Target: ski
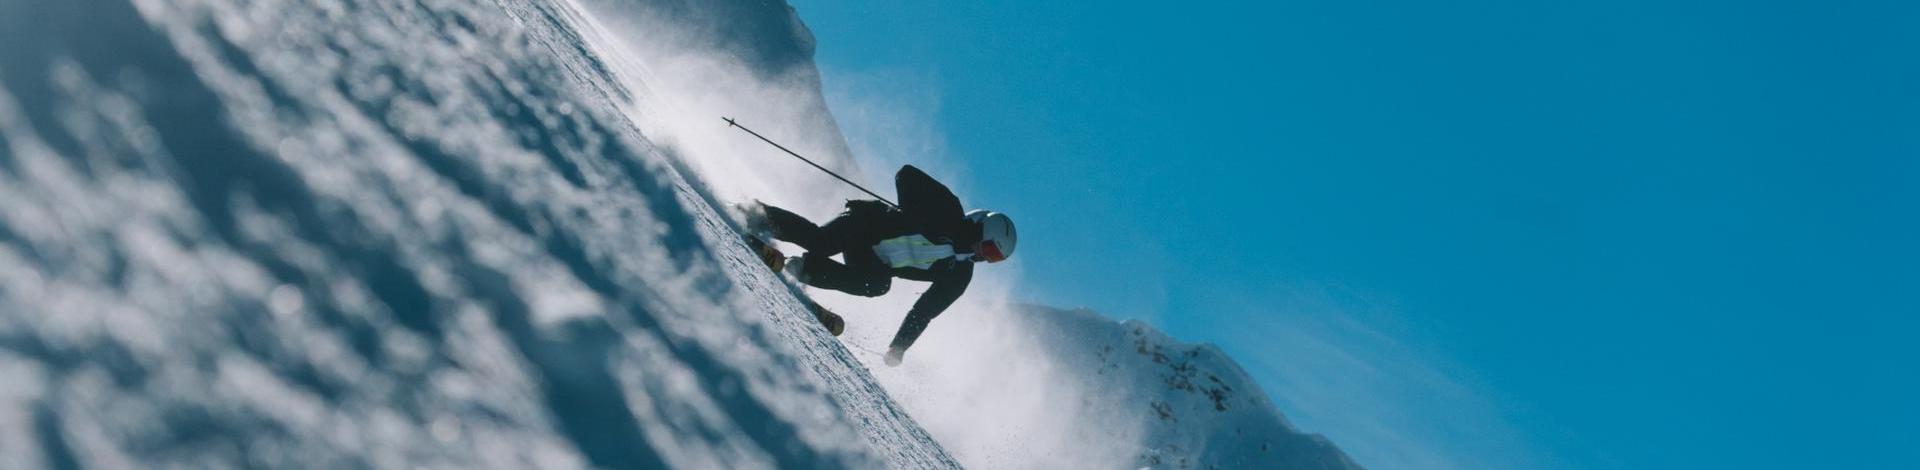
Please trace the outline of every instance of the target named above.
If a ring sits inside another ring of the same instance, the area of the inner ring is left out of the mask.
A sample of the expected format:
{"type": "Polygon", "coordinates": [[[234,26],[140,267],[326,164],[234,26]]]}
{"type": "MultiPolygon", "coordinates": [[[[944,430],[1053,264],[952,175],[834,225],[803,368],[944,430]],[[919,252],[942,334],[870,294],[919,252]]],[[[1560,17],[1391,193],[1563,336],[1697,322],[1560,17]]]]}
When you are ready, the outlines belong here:
{"type": "MultiPolygon", "coordinates": [[[[824,307],[798,290],[795,291],[798,297],[815,316],[817,321],[833,336],[838,337],[844,332],[845,323],[844,318],[824,307]]],[[[786,261],[785,255],[769,242],[759,237],[749,235],[744,237],[749,248],[753,250],[761,259],[765,265],[777,275],[784,269],[786,261]]]]}

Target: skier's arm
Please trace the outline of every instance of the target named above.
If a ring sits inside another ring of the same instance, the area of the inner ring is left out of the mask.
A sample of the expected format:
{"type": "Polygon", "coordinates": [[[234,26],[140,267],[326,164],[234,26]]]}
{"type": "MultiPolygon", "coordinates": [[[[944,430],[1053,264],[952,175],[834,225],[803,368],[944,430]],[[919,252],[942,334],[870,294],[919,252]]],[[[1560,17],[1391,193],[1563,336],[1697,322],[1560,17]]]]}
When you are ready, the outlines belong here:
{"type": "Polygon", "coordinates": [[[951,269],[945,270],[935,279],[930,287],[914,304],[890,345],[893,350],[904,350],[910,347],[924,331],[932,320],[943,312],[963,294],[970,283],[973,269],[973,263],[956,263],[951,269]]]}

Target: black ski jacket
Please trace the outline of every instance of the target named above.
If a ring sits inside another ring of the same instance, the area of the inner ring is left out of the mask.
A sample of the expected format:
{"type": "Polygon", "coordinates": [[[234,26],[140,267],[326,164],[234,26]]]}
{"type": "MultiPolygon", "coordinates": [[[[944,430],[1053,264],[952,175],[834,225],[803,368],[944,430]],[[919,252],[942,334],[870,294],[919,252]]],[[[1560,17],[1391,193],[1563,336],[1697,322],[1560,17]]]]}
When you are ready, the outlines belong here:
{"type": "Polygon", "coordinates": [[[945,186],[914,166],[905,165],[895,174],[899,208],[895,209],[875,200],[863,209],[852,207],[864,201],[849,201],[849,210],[882,210],[899,223],[895,236],[918,233],[934,243],[950,244],[960,256],[937,262],[925,269],[908,267],[892,268],[893,276],[931,283],[909,312],[891,344],[893,348],[904,349],[912,345],[932,320],[943,312],[963,294],[970,283],[974,267],[969,255],[974,246],[980,241],[981,231],[978,225],[966,219],[958,198],[945,186]]]}

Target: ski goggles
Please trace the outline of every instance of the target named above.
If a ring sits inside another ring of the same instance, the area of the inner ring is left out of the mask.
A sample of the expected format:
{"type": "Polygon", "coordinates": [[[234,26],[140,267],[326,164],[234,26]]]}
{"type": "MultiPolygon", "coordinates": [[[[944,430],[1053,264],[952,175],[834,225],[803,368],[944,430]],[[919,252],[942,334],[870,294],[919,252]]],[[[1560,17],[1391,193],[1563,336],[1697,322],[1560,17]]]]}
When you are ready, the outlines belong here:
{"type": "Polygon", "coordinates": [[[991,241],[984,241],[978,244],[974,257],[975,260],[982,260],[992,263],[1003,261],[1007,258],[998,247],[996,243],[991,241]]]}

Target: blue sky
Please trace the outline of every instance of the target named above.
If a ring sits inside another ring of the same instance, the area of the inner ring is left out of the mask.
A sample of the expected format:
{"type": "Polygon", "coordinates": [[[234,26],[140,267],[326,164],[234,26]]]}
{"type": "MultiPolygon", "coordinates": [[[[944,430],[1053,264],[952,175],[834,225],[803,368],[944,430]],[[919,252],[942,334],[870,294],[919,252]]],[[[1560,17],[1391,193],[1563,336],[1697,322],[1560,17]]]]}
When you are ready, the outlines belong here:
{"type": "MultiPolygon", "coordinates": [[[[935,167],[962,174],[963,201],[1009,212],[1022,224],[1021,264],[1029,300],[1151,321],[1179,337],[1222,344],[1276,395],[1365,397],[1392,403],[1277,398],[1301,427],[1328,433],[1365,463],[1415,465],[1434,457],[1381,450],[1421,444],[1455,464],[1603,468],[1920,467],[1920,226],[1920,2],[1489,1],[1069,2],[793,2],[814,33],[830,97],[853,139],[936,141],[935,167]],[[1378,366],[1378,377],[1344,385],[1334,353],[1378,366]],[[878,116],[847,116],[862,106],[905,108],[878,116]],[[1368,426],[1407,429],[1400,442],[1368,426]]],[[[869,152],[919,147],[866,145],[869,152]]]]}

